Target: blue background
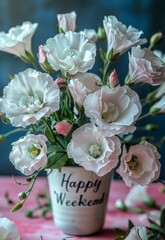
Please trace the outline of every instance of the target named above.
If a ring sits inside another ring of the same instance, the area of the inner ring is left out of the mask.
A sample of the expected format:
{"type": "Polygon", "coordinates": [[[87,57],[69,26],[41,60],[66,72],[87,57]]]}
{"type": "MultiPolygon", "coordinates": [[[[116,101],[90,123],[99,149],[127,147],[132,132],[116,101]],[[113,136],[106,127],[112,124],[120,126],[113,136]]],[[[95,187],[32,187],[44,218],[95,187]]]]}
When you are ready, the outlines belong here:
{"type": "MultiPolygon", "coordinates": [[[[143,37],[149,38],[154,33],[161,30],[165,35],[165,1],[161,0],[92,0],[85,0],[81,1],[75,0],[68,1],[68,0],[10,0],[0,0],[0,31],[8,31],[10,27],[22,24],[22,22],[28,20],[33,23],[38,22],[39,26],[33,37],[32,43],[34,51],[37,52],[39,44],[44,44],[48,38],[54,36],[57,32],[57,13],[67,13],[74,10],[77,14],[77,31],[82,30],[85,28],[92,28],[97,30],[99,26],[102,26],[103,16],[114,15],[127,26],[131,24],[133,26],[144,32],[143,37]]],[[[0,96],[2,96],[3,87],[7,84],[9,74],[13,75],[23,70],[29,66],[22,63],[20,60],[12,55],[6,53],[0,52],[0,96]]],[[[0,144],[0,174],[3,175],[19,174],[8,160],[8,156],[11,149],[11,143],[19,138],[22,134],[13,135],[4,143],[0,144]]],[[[127,56],[123,56],[116,66],[118,72],[121,79],[127,74],[127,61],[124,60],[128,57],[127,56]]],[[[159,138],[162,133],[164,134],[164,116],[161,116],[159,122],[162,126],[160,130],[155,133],[155,136],[159,138]]],[[[163,167],[161,177],[165,179],[165,173],[164,152],[162,147],[161,151],[162,157],[161,162],[163,167]]],[[[5,125],[0,122],[0,133],[4,133],[10,129],[8,125],[5,125]]],[[[160,44],[159,49],[165,52],[165,40],[160,44]]],[[[98,67],[96,63],[95,70],[97,74],[98,67]]],[[[148,120],[144,120],[144,124],[148,123],[148,120]]]]}

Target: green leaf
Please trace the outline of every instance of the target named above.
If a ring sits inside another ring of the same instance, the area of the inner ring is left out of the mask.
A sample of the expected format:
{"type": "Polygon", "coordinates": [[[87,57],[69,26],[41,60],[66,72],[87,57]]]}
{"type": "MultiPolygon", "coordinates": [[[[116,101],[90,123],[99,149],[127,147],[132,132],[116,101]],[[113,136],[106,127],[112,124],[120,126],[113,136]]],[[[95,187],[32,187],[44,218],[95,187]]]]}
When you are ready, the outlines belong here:
{"type": "Polygon", "coordinates": [[[127,232],[119,228],[115,228],[115,232],[120,236],[126,236],[127,234],[127,232]]]}
{"type": "Polygon", "coordinates": [[[45,133],[46,137],[48,138],[49,142],[54,143],[55,139],[54,141],[54,137],[51,132],[48,128],[46,128],[45,133]]]}
{"type": "Polygon", "coordinates": [[[162,206],[160,220],[160,226],[165,229],[165,206],[162,206]]]}
{"type": "Polygon", "coordinates": [[[164,235],[165,235],[165,229],[155,224],[150,224],[150,227],[147,229],[150,229],[152,232],[153,230],[158,232],[164,235]]]}
{"type": "Polygon", "coordinates": [[[1,115],[1,120],[2,118],[3,123],[8,124],[10,124],[10,120],[3,115],[1,115]]]}
{"type": "Polygon", "coordinates": [[[129,232],[134,226],[134,225],[132,221],[130,219],[128,222],[128,226],[129,232]]]}

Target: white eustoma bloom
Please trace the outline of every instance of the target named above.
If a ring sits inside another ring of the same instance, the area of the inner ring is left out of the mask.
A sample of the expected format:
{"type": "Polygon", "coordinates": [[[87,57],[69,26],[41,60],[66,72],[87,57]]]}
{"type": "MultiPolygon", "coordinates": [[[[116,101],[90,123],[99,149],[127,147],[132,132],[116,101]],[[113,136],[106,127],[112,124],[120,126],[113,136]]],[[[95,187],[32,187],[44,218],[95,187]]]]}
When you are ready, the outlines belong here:
{"type": "Polygon", "coordinates": [[[88,123],[75,130],[72,135],[72,138],[70,142],[67,147],[67,151],[68,155],[69,158],[73,158],[74,162],[83,167],[87,170],[95,172],[98,176],[102,176],[109,172],[116,167],[117,164],[119,160],[119,156],[121,152],[121,145],[120,141],[118,137],[114,136],[107,138],[103,135],[101,131],[93,124],[92,123],[88,123]]]}
{"type": "Polygon", "coordinates": [[[92,68],[95,62],[96,50],[96,45],[86,37],[83,34],[70,31],[69,32],[58,34],[53,38],[49,38],[46,42],[46,44],[43,49],[46,53],[47,59],[52,68],[57,71],[60,70],[64,71],[72,75],[77,74],[75,73],[81,72],[83,73],[92,68]]]}
{"type": "Polygon", "coordinates": [[[77,13],[76,15],[75,11],[71,11],[73,12],[62,14],[57,14],[58,24],[59,28],[60,28],[65,32],[69,31],[73,31],[74,32],[76,28],[76,21],[77,13]]]}
{"type": "Polygon", "coordinates": [[[165,82],[163,82],[156,90],[156,95],[155,93],[154,98],[158,99],[162,97],[164,94],[165,96],[165,82]]]}
{"type": "Polygon", "coordinates": [[[31,52],[31,41],[32,37],[38,26],[38,23],[32,23],[28,21],[24,22],[22,24],[15,27],[13,27],[7,32],[9,33],[1,32],[0,33],[0,51],[3,51],[8,53],[13,54],[19,57],[26,56],[26,52],[24,51],[31,52]]]}
{"type": "Polygon", "coordinates": [[[10,121],[12,125],[17,127],[20,126],[25,127],[30,124],[34,124],[38,121],[43,117],[49,117],[51,113],[56,112],[59,108],[60,95],[59,97],[60,92],[58,87],[52,78],[49,74],[39,72],[30,68],[26,70],[15,75],[12,81],[4,88],[2,102],[1,106],[2,110],[6,115],[6,116],[10,121]]]}
{"type": "Polygon", "coordinates": [[[94,92],[99,89],[102,85],[102,83],[100,77],[94,74],[90,73],[81,73],[77,74],[70,80],[70,81],[68,85],[69,89],[70,92],[75,102],[81,107],[83,104],[86,97],[89,93],[94,92]]]}
{"type": "Polygon", "coordinates": [[[103,131],[105,135],[110,136],[117,134],[124,133],[124,134],[135,131],[135,127],[134,124],[136,120],[137,120],[141,113],[141,104],[138,96],[136,92],[132,90],[127,86],[117,87],[111,89],[103,85],[101,88],[93,93],[90,93],[86,98],[83,105],[85,109],[85,115],[90,118],[91,122],[96,124],[103,131]]]}
{"type": "Polygon", "coordinates": [[[14,166],[18,170],[25,175],[30,175],[40,168],[44,167],[47,161],[47,147],[46,145],[47,139],[44,135],[40,134],[38,135],[30,134],[26,136],[13,143],[12,144],[12,150],[9,155],[9,159],[14,166]]]}
{"type": "Polygon", "coordinates": [[[134,227],[130,230],[130,231],[129,235],[124,239],[126,240],[146,240],[148,239],[147,234],[147,229],[143,226],[136,226],[134,227]]]}
{"type": "Polygon", "coordinates": [[[151,200],[150,196],[148,195],[147,190],[148,186],[147,185],[143,186],[140,185],[136,185],[132,187],[126,197],[124,201],[125,205],[129,208],[134,207],[138,207],[136,206],[142,205],[147,202],[151,200]]]}
{"type": "Polygon", "coordinates": [[[165,113],[165,96],[164,96],[151,107],[151,108],[153,112],[155,108],[156,112],[163,113],[165,113]]]}
{"type": "Polygon", "coordinates": [[[5,217],[0,217],[0,239],[3,240],[20,240],[20,235],[17,229],[16,224],[12,221],[5,217]]]}
{"type": "Polygon", "coordinates": [[[86,36],[86,37],[95,43],[97,41],[98,37],[98,36],[95,30],[93,29],[85,29],[82,31],[79,32],[83,34],[86,36]]]}
{"type": "Polygon", "coordinates": [[[107,52],[110,52],[113,48],[113,55],[114,55],[118,54],[121,55],[133,46],[142,44],[146,43],[147,40],[145,39],[139,39],[141,35],[143,32],[137,29],[130,26],[127,28],[122,22],[118,21],[116,17],[114,16],[105,16],[103,22],[103,24],[107,38],[108,45],[107,50],[107,52]]]}
{"type": "Polygon", "coordinates": [[[131,53],[129,53],[129,81],[132,82],[137,83],[141,82],[153,85],[160,85],[165,79],[165,64],[161,61],[159,57],[153,53],[150,49],[146,48],[141,49],[140,45],[132,48],[131,53]]]}

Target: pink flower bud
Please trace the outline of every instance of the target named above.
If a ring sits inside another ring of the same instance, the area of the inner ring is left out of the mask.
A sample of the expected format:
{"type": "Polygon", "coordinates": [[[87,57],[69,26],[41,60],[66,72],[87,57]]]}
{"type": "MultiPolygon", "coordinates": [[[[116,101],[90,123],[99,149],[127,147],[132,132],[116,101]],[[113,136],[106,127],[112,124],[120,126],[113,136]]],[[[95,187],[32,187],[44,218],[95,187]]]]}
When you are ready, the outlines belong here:
{"type": "Polygon", "coordinates": [[[70,131],[72,127],[72,124],[71,124],[67,122],[58,122],[54,127],[58,133],[64,136],[66,136],[70,131]]]}
{"type": "Polygon", "coordinates": [[[119,79],[115,69],[114,69],[109,76],[109,84],[111,88],[112,88],[116,87],[119,83],[119,79]]]}
{"type": "Polygon", "coordinates": [[[68,85],[66,80],[63,78],[60,77],[56,79],[55,82],[58,86],[61,91],[65,91],[67,87],[67,85],[68,85]]]}
{"type": "Polygon", "coordinates": [[[46,57],[46,53],[43,51],[43,47],[45,46],[41,45],[39,47],[39,51],[38,55],[39,61],[40,64],[44,64],[47,58],[46,57]]]}

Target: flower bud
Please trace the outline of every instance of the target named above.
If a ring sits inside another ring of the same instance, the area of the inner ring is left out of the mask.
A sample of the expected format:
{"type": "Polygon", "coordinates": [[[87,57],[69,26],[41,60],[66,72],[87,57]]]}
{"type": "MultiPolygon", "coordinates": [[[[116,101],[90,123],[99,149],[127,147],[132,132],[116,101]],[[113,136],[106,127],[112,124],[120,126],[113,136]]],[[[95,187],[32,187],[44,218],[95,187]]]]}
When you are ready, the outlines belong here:
{"type": "Polygon", "coordinates": [[[33,217],[33,211],[31,210],[27,210],[25,213],[26,217],[30,217],[29,218],[33,217]]]}
{"type": "Polygon", "coordinates": [[[20,192],[18,195],[19,199],[22,200],[26,199],[27,195],[26,192],[20,192]]]}
{"type": "Polygon", "coordinates": [[[47,57],[46,56],[46,52],[43,51],[43,47],[45,46],[41,45],[40,44],[39,49],[38,55],[39,61],[40,64],[44,64],[46,61],[47,57]]]}
{"type": "Polygon", "coordinates": [[[114,69],[109,76],[108,80],[109,78],[109,86],[112,88],[116,87],[119,83],[119,79],[115,69],[114,69]]]}
{"type": "Polygon", "coordinates": [[[157,32],[159,33],[156,33],[153,35],[152,36],[150,39],[150,45],[153,46],[157,45],[162,39],[163,37],[162,32],[157,32]]]}
{"type": "Polygon", "coordinates": [[[73,125],[68,122],[58,122],[54,127],[58,133],[64,136],[66,136],[70,131],[72,127],[72,126],[73,125]]]}
{"type": "Polygon", "coordinates": [[[6,138],[4,135],[0,134],[0,143],[5,142],[6,138]]]}
{"type": "Polygon", "coordinates": [[[127,209],[126,205],[125,205],[124,201],[123,201],[119,199],[117,199],[115,203],[116,208],[122,211],[126,211],[127,209]]]}
{"type": "Polygon", "coordinates": [[[48,62],[47,58],[46,53],[43,49],[44,47],[45,46],[41,45],[39,47],[38,55],[38,59],[39,63],[43,70],[49,73],[53,73],[55,72],[53,68],[52,68],[48,62]]]}
{"type": "Polygon", "coordinates": [[[144,201],[147,206],[150,207],[155,207],[156,205],[155,201],[151,198],[149,197],[144,201]]]}
{"type": "Polygon", "coordinates": [[[20,209],[23,205],[23,204],[24,203],[20,202],[16,204],[11,210],[12,213],[20,209]]]}
{"type": "Polygon", "coordinates": [[[145,130],[150,131],[156,130],[158,127],[157,125],[151,124],[147,124],[144,128],[145,130]]]}
{"type": "Polygon", "coordinates": [[[98,38],[98,39],[103,40],[105,40],[106,36],[104,28],[99,27],[98,30],[97,34],[98,38]]]}
{"type": "Polygon", "coordinates": [[[155,115],[159,114],[161,109],[159,108],[151,107],[149,112],[151,113],[149,114],[155,115]]]}
{"type": "Polygon", "coordinates": [[[56,79],[55,82],[58,86],[60,90],[61,91],[65,91],[67,88],[68,84],[66,80],[66,79],[60,77],[56,79]]]}

